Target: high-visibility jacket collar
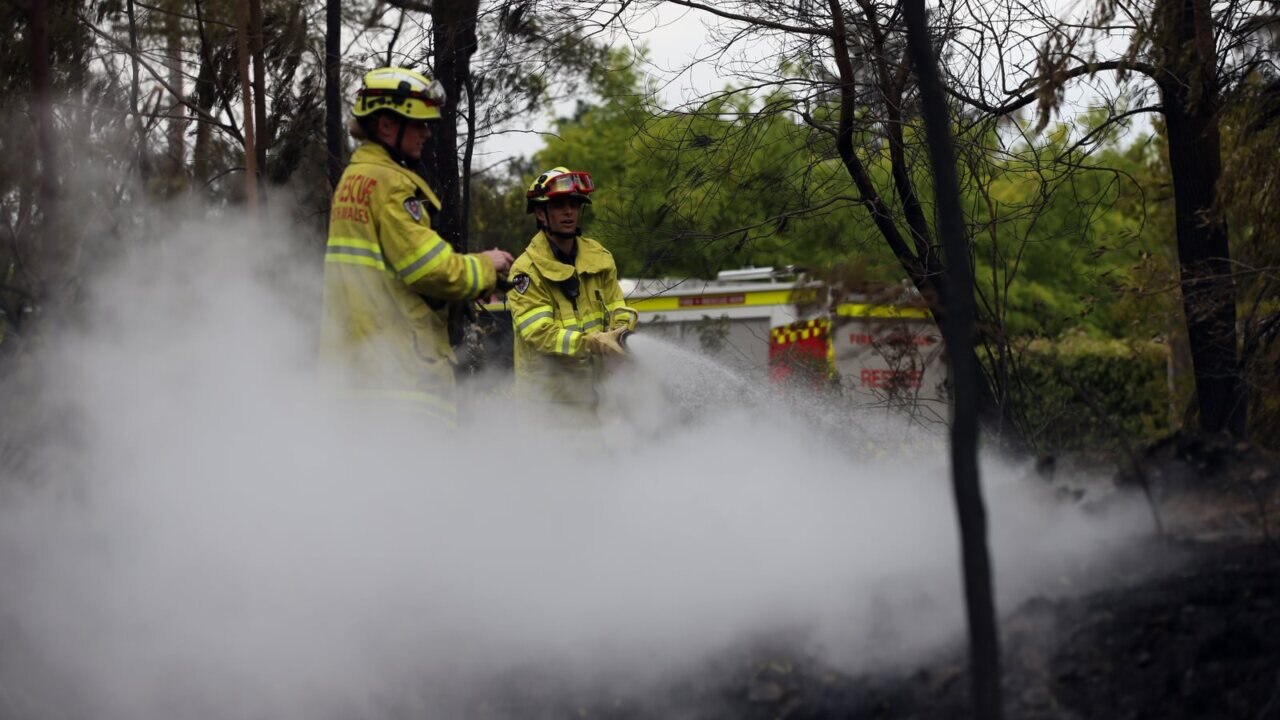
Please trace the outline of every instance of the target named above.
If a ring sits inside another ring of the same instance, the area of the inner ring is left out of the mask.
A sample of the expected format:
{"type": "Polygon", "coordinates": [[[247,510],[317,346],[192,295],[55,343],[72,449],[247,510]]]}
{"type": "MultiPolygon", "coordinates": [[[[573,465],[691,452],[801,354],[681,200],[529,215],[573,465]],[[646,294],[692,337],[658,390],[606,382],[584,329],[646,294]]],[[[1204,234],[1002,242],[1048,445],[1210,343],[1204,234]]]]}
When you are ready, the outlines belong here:
{"type": "Polygon", "coordinates": [[[575,271],[583,273],[596,273],[608,270],[613,266],[612,257],[597,244],[579,237],[575,267],[568,265],[556,259],[549,238],[541,230],[531,241],[526,251],[541,275],[550,280],[558,282],[568,279],[575,271]]]}
{"type": "Polygon", "coordinates": [[[431,188],[421,176],[395,162],[385,148],[379,144],[371,141],[362,143],[355,151],[350,160],[350,164],[368,163],[394,169],[412,181],[432,205],[437,212],[442,206],[441,202],[431,188]]]}

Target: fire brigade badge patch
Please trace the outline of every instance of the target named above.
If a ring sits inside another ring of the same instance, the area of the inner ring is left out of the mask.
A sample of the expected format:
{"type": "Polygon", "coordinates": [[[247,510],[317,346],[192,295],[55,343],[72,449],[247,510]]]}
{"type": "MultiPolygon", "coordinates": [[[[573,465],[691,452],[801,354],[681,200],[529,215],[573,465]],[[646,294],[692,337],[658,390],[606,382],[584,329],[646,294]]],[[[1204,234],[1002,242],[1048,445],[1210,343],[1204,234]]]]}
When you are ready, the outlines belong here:
{"type": "Polygon", "coordinates": [[[404,201],[404,206],[406,210],[415,221],[420,222],[422,215],[422,206],[418,198],[409,198],[404,201]]]}
{"type": "Polygon", "coordinates": [[[525,293],[529,287],[532,279],[526,274],[523,273],[516,276],[512,283],[514,288],[521,294],[525,293]]]}

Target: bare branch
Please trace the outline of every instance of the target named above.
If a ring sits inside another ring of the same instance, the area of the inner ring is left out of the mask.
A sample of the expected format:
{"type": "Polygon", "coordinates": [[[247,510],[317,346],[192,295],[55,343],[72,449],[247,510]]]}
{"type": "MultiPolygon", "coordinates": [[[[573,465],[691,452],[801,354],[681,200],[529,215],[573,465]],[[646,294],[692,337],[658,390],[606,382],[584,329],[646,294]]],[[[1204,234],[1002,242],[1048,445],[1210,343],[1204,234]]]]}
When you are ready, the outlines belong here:
{"type": "Polygon", "coordinates": [[[100,29],[81,13],[76,13],[80,19],[94,34],[103,39],[119,50],[133,57],[142,68],[146,69],[152,78],[156,82],[182,104],[186,106],[202,119],[232,134],[238,141],[242,141],[238,128],[232,125],[221,122],[167,82],[166,78],[150,64],[144,60],[141,53],[134,50],[100,29]]]}
{"type": "MultiPolygon", "coordinates": [[[[968,96],[947,84],[944,88],[949,95],[991,115],[998,117],[1010,114],[1040,98],[1039,88],[1049,78],[1039,77],[1025,81],[1015,93],[1026,93],[1000,106],[991,105],[979,99],[968,96]]],[[[1085,64],[1056,74],[1052,81],[1059,84],[1068,80],[1108,70],[1132,70],[1158,80],[1162,75],[1157,67],[1147,64],[1126,59],[1085,64]]]]}
{"type": "Polygon", "coordinates": [[[433,13],[433,4],[428,0],[384,0],[389,4],[402,10],[406,10],[428,14],[433,13]]]}
{"type": "Polygon", "coordinates": [[[184,19],[200,22],[211,25],[215,25],[231,29],[236,27],[234,24],[213,20],[168,9],[145,3],[140,0],[134,0],[134,4],[138,6],[158,13],[172,15],[184,19]]]}
{"type": "Polygon", "coordinates": [[[743,22],[752,25],[792,33],[828,37],[833,33],[829,29],[811,26],[802,26],[790,25],[766,20],[759,17],[754,17],[727,12],[716,7],[691,0],[667,0],[670,4],[683,6],[702,11],[723,18],[743,22]]]}

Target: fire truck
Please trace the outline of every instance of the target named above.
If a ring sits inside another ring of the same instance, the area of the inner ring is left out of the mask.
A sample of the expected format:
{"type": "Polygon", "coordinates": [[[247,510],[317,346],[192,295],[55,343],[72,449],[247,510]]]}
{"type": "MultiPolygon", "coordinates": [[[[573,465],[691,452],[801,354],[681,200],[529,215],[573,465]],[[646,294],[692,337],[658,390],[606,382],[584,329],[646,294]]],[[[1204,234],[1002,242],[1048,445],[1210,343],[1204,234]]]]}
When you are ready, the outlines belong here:
{"type": "MultiPolygon", "coordinates": [[[[948,398],[941,335],[922,299],[913,289],[881,288],[875,292],[848,293],[811,279],[794,267],[722,270],[714,280],[678,278],[620,280],[628,305],[640,312],[638,331],[697,351],[747,378],[784,387],[838,390],[859,405],[904,407],[935,419],[946,418],[948,398]]],[[[510,358],[511,323],[500,299],[486,305],[481,321],[486,327],[486,357],[510,358]]]]}

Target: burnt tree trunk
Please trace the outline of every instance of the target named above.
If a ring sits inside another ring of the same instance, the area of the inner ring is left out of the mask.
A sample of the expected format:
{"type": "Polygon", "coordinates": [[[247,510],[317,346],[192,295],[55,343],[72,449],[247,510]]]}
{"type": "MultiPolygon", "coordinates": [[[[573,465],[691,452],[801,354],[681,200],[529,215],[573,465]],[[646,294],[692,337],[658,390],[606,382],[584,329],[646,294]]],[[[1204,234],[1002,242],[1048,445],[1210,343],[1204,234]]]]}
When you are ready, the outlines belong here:
{"type": "Polygon", "coordinates": [[[30,32],[29,59],[32,76],[30,110],[35,132],[36,150],[39,166],[37,203],[41,219],[38,232],[32,236],[33,247],[25,256],[32,281],[32,294],[35,303],[56,304],[59,299],[57,276],[62,269],[60,265],[66,240],[63,236],[59,207],[60,190],[56,133],[52,103],[53,98],[49,12],[51,4],[38,0],[30,0],[18,6],[26,15],[30,32]]]}
{"type": "Polygon", "coordinates": [[[469,238],[470,223],[471,189],[469,180],[471,176],[476,135],[477,88],[475,79],[468,74],[465,83],[467,98],[467,113],[466,117],[467,135],[463,156],[462,169],[462,177],[466,181],[462,183],[461,194],[461,212],[463,227],[463,237],[469,238]]]}
{"type": "Polygon", "coordinates": [[[345,144],[343,136],[343,117],[341,95],[341,0],[326,0],[325,80],[326,146],[328,157],[327,168],[330,188],[336,188],[345,164],[345,144]]]}
{"type": "MultiPolygon", "coordinates": [[[[947,268],[924,235],[927,231],[919,218],[912,225],[915,236],[910,244],[902,234],[889,207],[874,185],[870,173],[857,155],[853,146],[853,124],[856,102],[856,81],[850,55],[847,26],[839,0],[828,0],[833,22],[832,33],[833,53],[840,80],[840,113],[836,143],[837,151],[878,231],[885,240],[909,279],[929,304],[930,310],[940,327],[945,327],[950,310],[947,303],[950,293],[947,278],[947,268]]],[[[977,386],[977,413],[980,424],[1015,452],[1025,451],[1026,446],[1015,424],[1006,417],[1006,408],[1001,404],[989,379],[982,373],[975,349],[971,343],[964,348],[948,349],[948,353],[967,353],[972,356],[969,363],[979,371],[977,386]]],[[[895,175],[896,180],[906,179],[895,175]]]]}
{"type": "Polygon", "coordinates": [[[477,46],[476,25],[479,5],[477,0],[466,0],[461,2],[437,3],[433,5],[434,76],[444,88],[447,98],[440,121],[434,124],[429,165],[444,208],[437,216],[437,232],[465,251],[466,243],[465,225],[462,221],[457,127],[459,102],[470,70],[470,58],[477,46]]]}
{"type": "Polygon", "coordinates": [[[192,159],[192,178],[207,191],[205,184],[209,182],[213,164],[213,125],[207,118],[211,117],[218,98],[219,91],[215,68],[215,61],[203,17],[202,2],[195,2],[194,7],[200,64],[193,90],[195,104],[204,112],[198,113],[202,118],[197,120],[192,159]]]}
{"type": "Polygon", "coordinates": [[[137,137],[136,162],[139,175],[145,184],[150,174],[146,138],[146,124],[143,119],[140,103],[140,79],[139,56],[140,52],[136,14],[134,0],[128,0],[126,7],[129,31],[131,62],[130,107],[137,130],[137,137]]]}
{"type": "MultiPolygon", "coordinates": [[[[467,229],[461,201],[457,127],[459,102],[470,72],[470,59],[477,46],[476,26],[479,7],[479,0],[464,0],[457,2],[433,3],[434,76],[444,88],[447,98],[440,121],[434,124],[431,149],[427,165],[444,208],[433,218],[433,227],[459,252],[467,252],[467,229]]],[[[467,321],[467,307],[456,303],[450,305],[449,334],[451,344],[461,344],[467,321]]]]}
{"type": "Polygon", "coordinates": [[[245,194],[250,218],[256,218],[258,194],[257,183],[257,160],[254,127],[254,106],[250,75],[250,52],[248,39],[250,23],[250,0],[241,0],[237,3],[238,15],[237,42],[238,70],[241,85],[245,171],[245,194]]]}
{"type": "Polygon", "coordinates": [[[265,80],[264,35],[261,0],[249,0],[249,48],[252,55],[253,71],[253,106],[255,137],[255,165],[259,176],[258,181],[259,192],[262,192],[263,180],[266,176],[267,150],[270,140],[267,128],[265,80]]]}
{"type": "Polygon", "coordinates": [[[165,195],[174,195],[186,189],[186,163],[185,140],[187,128],[184,92],[184,75],[182,66],[183,36],[180,18],[176,12],[170,12],[165,15],[164,30],[166,45],[166,62],[168,73],[168,82],[175,94],[168,106],[166,124],[165,195]]]}
{"type": "Polygon", "coordinates": [[[1208,0],[1161,0],[1155,11],[1163,29],[1166,74],[1158,78],[1162,98],[1175,203],[1175,221],[1181,286],[1194,374],[1201,431],[1227,432],[1242,438],[1246,433],[1247,404],[1238,361],[1236,294],[1232,272],[1226,221],[1216,210],[1216,189],[1222,170],[1219,119],[1219,96],[1212,20],[1208,0]]]}
{"type": "Polygon", "coordinates": [[[48,220],[58,195],[57,162],[56,147],[54,141],[55,132],[52,108],[52,74],[50,64],[49,5],[41,0],[31,0],[26,5],[31,34],[30,57],[32,76],[32,114],[35,120],[36,141],[40,166],[40,178],[39,185],[42,210],[48,220]]]}
{"type": "Polygon", "coordinates": [[[936,223],[946,257],[947,314],[942,326],[951,366],[954,401],[951,426],[951,452],[953,487],[960,529],[970,647],[970,673],[972,717],[990,720],[1001,719],[999,639],[992,588],[992,575],[987,543],[986,518],[977,464],[978,389],[981,379],[974,349],[974,273],[961,210],[949,115],[926,23],[924,0],[905,0],[901,5],[906,23],[909,51],[918,81],[935,187],[936,223]]]}

